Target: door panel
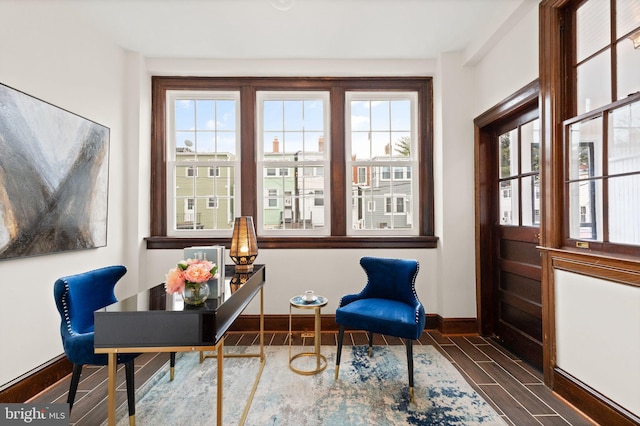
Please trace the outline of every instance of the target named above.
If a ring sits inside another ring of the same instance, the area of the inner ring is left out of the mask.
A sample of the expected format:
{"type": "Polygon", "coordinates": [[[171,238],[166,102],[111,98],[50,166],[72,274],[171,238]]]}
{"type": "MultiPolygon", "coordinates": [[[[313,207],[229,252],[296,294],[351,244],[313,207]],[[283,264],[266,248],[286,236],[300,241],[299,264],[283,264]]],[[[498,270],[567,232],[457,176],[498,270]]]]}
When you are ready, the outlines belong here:
{"type": "Polygon", "coordinates": [[[523,131],[530,131],[536,127],[530,124],[537,122],[537,118],[530,113],[510,121],[497,129],[495,141],[496,148],[501,159],[499,163],[501,168],[498,181],[494,186],[497,190],[493,197],[498,198],[501,211],[496,215],[493,235],[496,242],[495,287],[492,293],[496,306],[494,330],[495,337],[519,356],[542,369],[542,316],[541,293],[541,258],[537,248],[539,241],[539,227],[535,226],[539,220],[539,166],[532,160],[539,149],[535,147],[531,135],[523,135],[523,131]],[[505,191],[507,182],[509,191],[505,191]],[[505,138],[510,139],[505,144],[505,138]]]}
{"type": "Polygon", "coordinates": [[[527,105],[516,108],[512,113],[503,114],[480,129],[478,139],[480,145],[477,150],[478,160],[478,205],[479,237],[481,334],[493,337],[519,357],[542,370],[542,317],[541,258],[538,250],[540,231],[540,141],[537,97],[531,96],[527,105]]]}

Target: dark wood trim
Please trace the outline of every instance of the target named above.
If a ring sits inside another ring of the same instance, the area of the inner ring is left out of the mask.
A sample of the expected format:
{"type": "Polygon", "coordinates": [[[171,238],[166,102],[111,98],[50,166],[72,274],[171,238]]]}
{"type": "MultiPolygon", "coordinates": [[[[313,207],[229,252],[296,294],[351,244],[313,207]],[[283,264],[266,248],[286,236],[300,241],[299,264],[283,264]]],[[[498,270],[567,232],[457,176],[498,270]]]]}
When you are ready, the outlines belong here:
{"type": "MultiPolygon", "coordinates": [[[[475,318],[443,318],[439,315],[435,314],[426,314],[425,330],[437,330],[444,335],[477,335],[477,322],[475,318]]],[[[265,315],[265,331],[272,332],[287,332],[289,318],[288,314],[274,314],[272,315],[265,315]]],[[[238,318],[230,330],[232,331],[255,332],[259,332],[259,315],[243,315],[238,318]]],[[[314,331],[314,316],[310,314],[306,315],[298,314],[293,316],[292,323],[292,329],[298,331],[314,331]]],[[[323,332],[338,332],[338,327],[335,321],[335,314],[323,314],[321,317],[321,328],[323,332]]]]}
{"type": "MultiPolygon", "coordinates": [[[[476,299],[478,316],[477,325],[477,332],[484,336],[490,336],[494,334],[495,314],[496,310],[493,283],[498,256],[495,235],[495,226],[498,215],[497,204],[491,197],[495,190],[492,185],[498,181],[497,170],[497,154],[492,150],[493,142],[499,133],[498,129],[506,123],[514,125],[513,119],[524,114],[527,121],[534,117],[528,113],[539,109],[540,95],[540,82],[536,79],[474,119],[475,204],[476,209],[475,226],[476,266],[476,299]],[[493,174],[486,173],[486,169],[492,170],[493,174]]],[[[507,230],[501,232],[520,232],[507,230]]]]}
{"type": "Polygon", "coordinates": [[[640,424],[640,417],[630,412],[575,378],[566,372],[559,368],[554,368],[554,391],[557,392],[570,403],[578,407],[581,411],[599,424],[610,426],[632,426],[640,424]]]}
{"type": "Polygon", "coordinates": [[[331,142],[331,171],[330,176],[332,211],[331,236],[310,238],[260,238],[259,245],[265,248],[386,248],[431,248],[437,246],[437,239],[434,235],[433,116],[433,90],[431,77],[237,77],[176,77],[152,76],[151,174],[150,237],[146,239],[148,249],[173,249],[196,244],[206,244],[210,241],[220,244],[220,239],[204,238],[167,238],[166,195],[166,91],[171,90],[236,90],[240,92],[241,100],[240,114],[242,149],[240,160],[243,173],[240,211],[242,215],[257,216],[257,200],[255,195],[256,169],[256,141],[255,93],[260,90],[321,90],[330,92],[331,142]],[[344,142],[344,95],[346,90],[357,91],[414,91],[418,93],[419,103],[418,120],[420,132],[419,151],[418,156],[420,163],[420,193],[416,195],[421,210],[418,223],[419,237],[347,238],[346,219],[347,205],[344,142]]]}
{"type": "Polygon", "coordinates": [[[436,329],[443,335],[473,335],[478,334],[478,323],[476,318],[443,318],[438,315],[437,318],[437,325],[436,329]]]}
{"type": "Polygon", "coordinates": [[[624,259],[604,256],[597,254],[559,249],[550,249],[540,248],[541,251],[548,252],[553,269],[557,269],[592,277],[626,285],[640,287],[640,260],[634,259],[624,259]]]}
{"type": "MultiPolygon", "coordinates": [[[[260,249],[275,248],[301,249],[336,248],[437,248],[438,237],[431,236],[413,237],[351,237],[347,236],[341,237],[297,237],[284,239],[275,237],[258,237],[258,245],[260,249]]],[[[185,238],[163,237],[146,237],[147,249],[181,249],[186,247],[208,245],[223,245],[229,248],[230,240],[226,238],[185,238]]]]}
{"type": "Polygon", "coordinates": [[[65,377],[72,372],[73,365],[64,355],[60,355],[47,363],[10,382],[0,390],[0,403],[23,403],[65,377]]]}
{"type": "MultiPolygon", "coordinates": [[[[568,110],[566,90],[571,89],[564,84],[568,70],[566,64],[563,38],[566,30],[566,24],[562,9],[569,0],[543,0],[539,7],[539,57],[541,140],[541,246],[549,248],[559,248],[562,243],[563,215],[556,212],[563,212],[563,174],[564,170],[563,153],[562,121],[568,110]]],[[[543,253],[542,260],[542,304],[543,326],[543,367],[544,383],[553,389],[553,370],[556,360],[555,306],[555,296],[553,286],[553,269],[550,257],[543,253]]]]}
{"type": "Polygon", "coordinates": [[[532,103],[537,103],[540,93],[540,81],[536,79],[500,102],[474,119],[474,125],[479,129],[490,126],[496,122],[504,120],[510,116],[519,114],[523,110],[527,109],[532,103]]]}

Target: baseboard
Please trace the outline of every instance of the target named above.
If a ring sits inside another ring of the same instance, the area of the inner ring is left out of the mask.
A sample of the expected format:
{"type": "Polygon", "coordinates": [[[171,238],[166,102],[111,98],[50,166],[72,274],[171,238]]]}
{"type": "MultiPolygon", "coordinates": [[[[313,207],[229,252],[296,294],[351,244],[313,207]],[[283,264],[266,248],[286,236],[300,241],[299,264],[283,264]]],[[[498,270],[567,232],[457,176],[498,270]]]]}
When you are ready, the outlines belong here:
{"type": "MultiPolygon", "coordinates": [[[[465,335],[478,334],[477,320],[474,318],[455,318],[447,319],[435,314],[426,314],[425,329],[430,330],[436,330],[445,335],[465,335]]],[[[259,331],[260,319],[260,315],[242,315],[235,322],[230,330],[235,331],[255,332],[259,331]]],[[[289,325],[289,315],[265,315],[264,322],[264,327],[266,331],[275,332],[287,332],[289,325]]],[[[305,331],[314,329],[314,317],[311,313],[306,315],[292,315],[292,329],[305,331]]],[[[335,321],[335,314],[323,314],[321,317],[321,330],[329,332],[336,332],[338,327],[335,321]]]]}
{"type": "MultiPolygon", "coordinates": [[[[25,402],[72,372],[72,365],[63,354],[46,364],[9,383],[4,388],[0,389],[0,403],[16,403],[25,402]]],[[[425,330],[438,330],[442,335],[478,334],[477,322],[475,318],[457,318],[447,319],[435,314],[430,314],[426,316],[425,330]]],[[[289,332],[289,314],[274,314],[264,316],[264,329],[269,332],[289,332]]],[[[260,331],[260,315],[241,315],[234,323],[230,331],[256,332],[260,331]]],[[[314,331],[314,315],[293,315],[292,320],[292,330],[314,331]]],[[[337,332],[338,327],[335,321],[335,314],[326,314],[321,316],[321,330],[329,332],[337,332]]]]}
{"type": "Polygon", "coordinates": [[[556,367],[553,373],[553,391],[573,405],[599,424],[610,426],[632,426],[640,424],[640,417],[630,412],[596,391],[561,369],[556,367]]]}
{"type": "Polygon", "coordinates": [[[27,401],[47,388],[60,380],[72,372],[73,365],[63,354],[50,361],[3,386],[0,390],[0,402],[5,403],[22,403],[27,401]]]}

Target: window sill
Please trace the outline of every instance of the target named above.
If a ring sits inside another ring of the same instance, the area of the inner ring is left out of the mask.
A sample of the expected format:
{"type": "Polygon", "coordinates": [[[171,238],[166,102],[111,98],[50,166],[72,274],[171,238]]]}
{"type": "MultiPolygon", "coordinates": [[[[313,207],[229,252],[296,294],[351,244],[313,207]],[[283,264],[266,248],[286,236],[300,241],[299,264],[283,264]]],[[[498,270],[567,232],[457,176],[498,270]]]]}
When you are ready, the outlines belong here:
{"type": "MultiPolygon", "coordinates": [[[[269,237],[258,237],[258,247],[262,249],[337,249],[360,248],[387,248],[391,249],[410,248],[437,248],[438,237],[432,236],[406,237],[358,237],[335,236],[331,237],[289,237],[285,238],[269,237]]],[[[182,249],[186,247],[216,245],[223,245],[229,249],[230,243],[230,238],[198,238],[192,237],[184,238],[161,236],[145,237],[147,249],[182,249]]]]}

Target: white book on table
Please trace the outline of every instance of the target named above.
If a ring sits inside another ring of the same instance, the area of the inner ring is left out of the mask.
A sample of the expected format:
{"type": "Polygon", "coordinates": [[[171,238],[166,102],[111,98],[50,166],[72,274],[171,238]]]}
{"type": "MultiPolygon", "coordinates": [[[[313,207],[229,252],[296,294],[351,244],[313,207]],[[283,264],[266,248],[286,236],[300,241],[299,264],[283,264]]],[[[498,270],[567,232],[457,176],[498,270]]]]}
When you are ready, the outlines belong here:
{"type": "Polygon", "coordinates": [[[218,278],[212,279],[207,282],[210,288],[209,299],[215,299],[223,296],[225,277],[225,246],[201,246],[199,247],[192,247],[184,248],[184,259],[192,259],[207,260],[212,262],[218,266],[218,278]]]}

